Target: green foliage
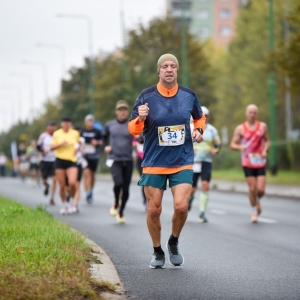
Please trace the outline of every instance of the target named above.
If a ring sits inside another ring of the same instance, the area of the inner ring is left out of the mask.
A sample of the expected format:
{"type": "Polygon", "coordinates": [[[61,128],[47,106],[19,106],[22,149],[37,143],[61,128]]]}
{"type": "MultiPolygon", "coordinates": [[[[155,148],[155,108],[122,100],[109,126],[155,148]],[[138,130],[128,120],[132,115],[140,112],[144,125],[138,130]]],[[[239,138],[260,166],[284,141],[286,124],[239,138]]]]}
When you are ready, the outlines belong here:
{"type": "MultiPolygon", "coordinates": [[[[268,85],[271,53],[269,49],[268,14],[268,1],[251,1],[249,5],[245,8],[241,8],[236,23],[236,34],[227,51],[222,54],[214,63],[215,70],[218,75],[216,82],[216,89],[217,103],[214,107],[213,113],[218,116],[214,124],[219,128],[226,125],[231,133],[236,125],[244,121],[244,112],[247,105],[253,103],[259,107],[259,118],[268,124],[269,122],[269,106],[268,85]]],[[[285,127],[285,122],[284,81],[284,77],[278,72],[276,72],[276,80],[277,84],[276,99],[277,139],[284,139],[285,127]]],[[[274,29],[276,46],[282,41],[283,35],[284,14],[283,1],[274,1],[274,29]]],[[[290,5],[291,9],[295,6],[296,0],[291,0],[290,5]]],[[[298,115],[300,108],[297,107],[298,115]]]]}

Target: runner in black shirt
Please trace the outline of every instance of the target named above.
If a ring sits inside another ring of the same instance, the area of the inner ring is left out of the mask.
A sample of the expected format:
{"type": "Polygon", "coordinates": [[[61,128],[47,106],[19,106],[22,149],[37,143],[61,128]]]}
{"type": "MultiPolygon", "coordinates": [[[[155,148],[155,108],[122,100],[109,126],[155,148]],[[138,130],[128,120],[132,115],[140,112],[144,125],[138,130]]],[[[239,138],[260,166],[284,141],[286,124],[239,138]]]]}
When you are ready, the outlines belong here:
{"type": "Polygon", "coordinates": [[[95,119],[93,115],[90,114],[85,117],[85,128],[81,132],[81,136],[85,139],[85,143],[83,153],[84,157],[86,161],[86,166],[83,171],[84,179],[84,184],[86,192],[86,199],[88,203],[92,204],[93,194],[93,189],[95,181],[95,175],[97,168],[100,156],[99,148],[102,144],[102,136],[101,132],[93,127],[95,119]]]}

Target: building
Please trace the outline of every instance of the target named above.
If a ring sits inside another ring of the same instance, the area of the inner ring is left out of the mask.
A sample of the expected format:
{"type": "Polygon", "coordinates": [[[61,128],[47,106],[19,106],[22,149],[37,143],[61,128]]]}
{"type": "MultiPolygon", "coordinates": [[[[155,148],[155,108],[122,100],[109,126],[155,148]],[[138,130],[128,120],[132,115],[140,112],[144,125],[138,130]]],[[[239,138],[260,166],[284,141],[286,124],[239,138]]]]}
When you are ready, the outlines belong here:
{"type": "Polygon", "coordinates": [[[167,0],[168,11],[170,15],[176,18],[183,18],[188,22],[191,33],[198,36],[202,39],[212,38],[217,45],[227,46],[233,38],[235,31],[234,24],[240,7],[245,5],[249,2],[246,0],[167,0]]]}

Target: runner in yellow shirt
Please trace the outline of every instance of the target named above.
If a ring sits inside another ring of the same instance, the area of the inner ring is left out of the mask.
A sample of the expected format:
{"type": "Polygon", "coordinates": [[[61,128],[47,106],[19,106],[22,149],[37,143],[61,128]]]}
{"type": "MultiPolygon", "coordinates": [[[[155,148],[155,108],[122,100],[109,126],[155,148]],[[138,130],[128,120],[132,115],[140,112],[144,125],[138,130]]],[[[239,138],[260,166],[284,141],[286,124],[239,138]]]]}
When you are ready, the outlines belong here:
{"type": "Polygon", "coordinates": [[[76,154],[80,146],[80,136],[77,130],[72,129],[72,123],[70,117],[63,117],[61,121],[61,129],[55,131],[53,135],[53,139],[51,145],[51,150],[55,150],[56,161],[55,162],[55,172],[57,180],[60,186],[60,195],[63,203],[63,207],[60,211],[61,214],[67,214],[68,210],[66,198],[66,177],[67,177],[69,189],[70,196],[73,198],[76,190],[76,184],[77,180],[78,170],[76,163],[77,162],[77,158],[76,154]]]}

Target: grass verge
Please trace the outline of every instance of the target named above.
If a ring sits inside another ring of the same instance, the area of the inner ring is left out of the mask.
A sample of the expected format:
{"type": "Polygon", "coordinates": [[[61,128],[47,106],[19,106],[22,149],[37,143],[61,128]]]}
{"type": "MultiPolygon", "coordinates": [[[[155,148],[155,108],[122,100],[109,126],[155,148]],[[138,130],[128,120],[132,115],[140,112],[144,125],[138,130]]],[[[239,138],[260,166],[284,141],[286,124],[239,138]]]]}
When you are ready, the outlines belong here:
{"type": "Polygon", "coordinates": [[[94,257],[90,254],[91,250],[81,235],[73,231],[66,225],[56,220],[42,208],[38,207],[34,210],[11,200],[0,197],[0,298],[5,300],[16,299],[101,299],[101,291],[108,289],[91,279],[88,268],[94,257]]]}
{"type": "MultiPolygon", "coordinates": [[[[279,171],[277,175],[276,176],[272,176],[268,171],[267,176],[267,183],[271,184],[286,185],[300,185],[300,172],[290,171],[279,171]]],[[[225,170],[213,170],[212,178],[215,179],[230,181],[243,181],[244,183],[245,179],[244,174],[242,169],[229,169],[225,170]]]]}

